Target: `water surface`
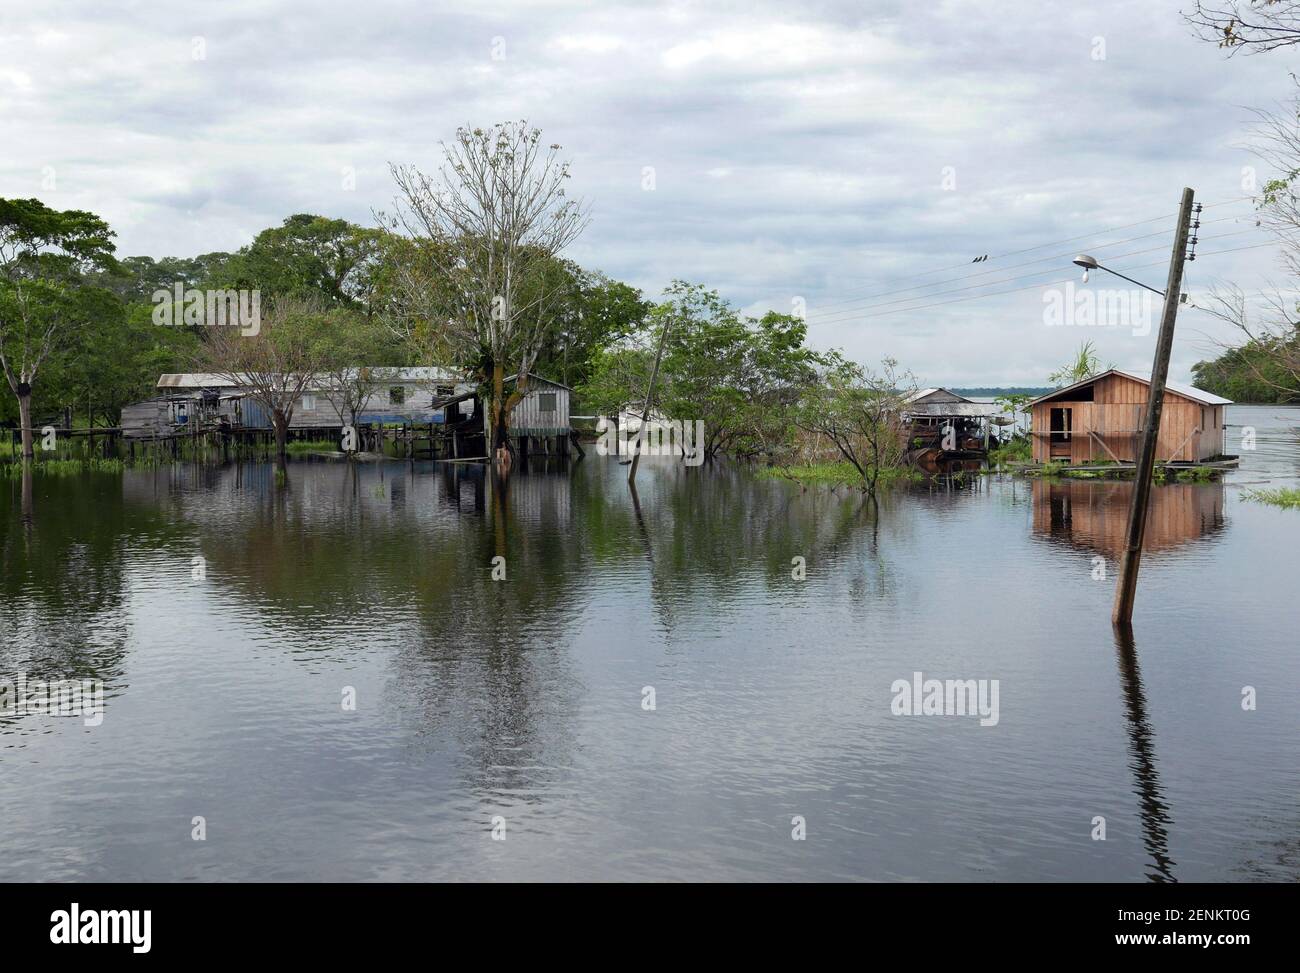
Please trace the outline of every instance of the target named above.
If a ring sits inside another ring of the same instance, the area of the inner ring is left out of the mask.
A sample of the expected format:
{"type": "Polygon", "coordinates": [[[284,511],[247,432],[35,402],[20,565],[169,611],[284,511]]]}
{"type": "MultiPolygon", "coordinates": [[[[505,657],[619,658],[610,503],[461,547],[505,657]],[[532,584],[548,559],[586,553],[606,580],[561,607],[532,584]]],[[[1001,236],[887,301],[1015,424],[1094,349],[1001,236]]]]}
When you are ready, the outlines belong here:
{"type": "Polygon", "coordinates": [[[1231,407],[1230,451],[1250,425],[1258,442],[1226,482],[1157,488],[1131,643],[1116,639],[1108,619],[1129,485],[988,478],[890,493],[876,510],[855,491],[801,488],[734,469],[685,469],[666,460],[644,460],[634,500],[615,461],[598,457],[515,475],[503,496],[475,466],[293,462],[282,486],[269,465],[181,466],[89,477],[0,480],[0,673],[96,675],[109,695],[102,725],[38,715],[0,717],[0,879],[9,880],[1122,880],[1295,880],[1300,877],[1300,661],[1297,644],[1300,514],[1244,501],[1244,488],[1294,484],[1300,473],[1300,408],[1231,407]],[[999,680],[999,720],[893,714],[891,685],[919,671],[926,677],[999,680]],[[1258,709],[1242,710],[1245,686],[1256,689],[1258,709]],[[206,841],[191,839],[196,815],[206,819],[206,841]],[[804,819],[807,840],[791,840],[794,818],[804,819]],[[1106,818],[1106,841],[1092,840],[1096,817],[1106,818]],[[804,558],[806,579],[792,579],[792,558],[804,558]],[[504,557],[506,580],[491,579],[495,557],[504,557]]]}

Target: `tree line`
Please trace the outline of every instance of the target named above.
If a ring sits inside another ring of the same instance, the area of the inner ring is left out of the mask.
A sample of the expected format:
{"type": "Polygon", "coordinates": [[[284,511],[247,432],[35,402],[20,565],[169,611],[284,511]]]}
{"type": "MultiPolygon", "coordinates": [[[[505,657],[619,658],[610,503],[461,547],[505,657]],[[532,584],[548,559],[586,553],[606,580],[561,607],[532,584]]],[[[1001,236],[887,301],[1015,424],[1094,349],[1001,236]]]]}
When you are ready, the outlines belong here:
{"type": "Polygon", "coordinates": [[[153,397],[160,372],[205,371],[235,379],[268,409],[282,456],[288,427],[306,382],[329,378],[339,400],[357,405],[349,389],[361,366],[436,365],[458,372],[477,384],[491,414],[491,447],[508,451],[510,416],[534,373],[573,387],[583,410],[610,415],[629,408],[705,423],[704,452],[780,463],[822,452],[851,462],[872,489],[880,470],[896,460],[880,425],[907,390],[888,363],[884,381],[836,352],[818,354],[806,346],[806,324],[800,316],[776,313],[746,318],[705,285],[676,280],[656,303],[633,286],[580,266],[562,254],[588,223],[585,205],[567,195],[568,165],[537,129],[521,122],[458,130],[434,173],[394,165],[395,202],[370,228],[319,214],[296,214],[261,232],[244,248],[186,258],[117,257],[113,230],[92,212],[56,210],[35,199],[0,200],[0,361],[10,394],[0,406],[0,422],[22,428],[23,455],[32,455],[32,428],[69,414],[78,425],[115,426],[126,404],[153,397]],[[259,319],[255,327],[220,326],[204,316],[203,293],[257,291],[259,319]],[[654,404],[644,401],[653,357],[662,359],[654,404]]]}

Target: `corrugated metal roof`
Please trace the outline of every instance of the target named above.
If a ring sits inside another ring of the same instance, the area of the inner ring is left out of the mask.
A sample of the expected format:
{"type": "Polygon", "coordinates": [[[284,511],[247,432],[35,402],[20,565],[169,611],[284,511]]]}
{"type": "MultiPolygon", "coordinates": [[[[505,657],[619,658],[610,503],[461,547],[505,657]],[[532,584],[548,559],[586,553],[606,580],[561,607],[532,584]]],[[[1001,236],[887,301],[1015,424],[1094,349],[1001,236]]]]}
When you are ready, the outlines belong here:
{"type": "MultiPolygon", "coordinates": [[[[570,387],[562,383],[551,380],[532,372],[528,372],[527,375],[529,382],[540,382],[544,384],[572,391],[570,387]]],[[[518,373],[505,377],[504,382],[512,382],[517,379],[518,373]]]]}
{"type": "MultiPolygon", "coordinates": [[[[1113,374],[1117,374],[1148,385],[1150,384],[1150,374],[1113,368],[1062,388],[1054,390],[1027,403],[1026,408],[1030,407],[1046,400],[1058,397],[1073,390],[1087,385],[1113,374]]],[[[1221,405],[1232,404],[1232,400],[1227,399],[1194,387],[1166,380],[1166,389],[1190,400],[1206,405],[1221,405]]]]}
{"type": "MultiPolygon", "coordinates": [[[[402,367],[376,366],[369,368],[369,378],[377,383],[399,382],[404,383],[428,383],[467,384],[464,378],[455,372],[435,367],[402,367]]],[[[168,373],[161,376],[155,387],[182,389],[225,388],[239,387],[237,383],[217,373],[168,373]]],[[[324,388],[326,383],[322,379],[311,382],[309,387],[315,391],[324,388]]],[[[354,373],[360,369],[350,369],[348,373],[354,373]]]]}
{"type": "Polygon", "coordinates": [[[212,373],[169,373],[161,375],[156,387],[163,388],[199,389],[204,388],[229,388],[236,387],[236,383],[222,376],[212,373]]]}
{"type": "Polygon", "coordinates": [[[968,402],[973,401],[965,397],[960,395],[942,387],[933,387],[920,390],[908,396],[904,401],[911,402],[917,402],[937,393],[943,393],[948,396],[952,396],[953,401],[958,402],[968,402]]]}
{"type": "Polygon", "coordinates": [[[997,405],[963,401],[957,402],[912,403],[907,406],[904,411],[915,416],[921,416],[944,417],[948,416],[979,417],[989,417],[1000,413],[1000,409],[997,405]]]}

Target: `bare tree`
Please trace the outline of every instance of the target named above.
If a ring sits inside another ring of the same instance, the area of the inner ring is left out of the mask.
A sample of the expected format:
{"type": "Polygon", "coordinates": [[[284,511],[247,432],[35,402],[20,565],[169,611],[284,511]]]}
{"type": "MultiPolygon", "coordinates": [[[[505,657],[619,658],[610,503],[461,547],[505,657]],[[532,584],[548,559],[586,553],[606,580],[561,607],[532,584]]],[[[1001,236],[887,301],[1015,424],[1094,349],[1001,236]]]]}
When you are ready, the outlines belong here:
{"type": "Polygon", "coordinates": [[[1292,0],[1196,0],[1192,10],[1182,15],[1202,39],[1227,49],[1230,55],[1243,51],[1249,54],[1266,52],[1300,43],[1300,4],[1292,0]]]}
{"type": "Polygon", "coordinates": [[[440,364],[475,367],[490,390],[494,448],[508,445],[509,414],[526,391],[527,377],[553,326],[553,309],[566,295],[569,282],[556,258],[588,225],[581,203],[568,197],[569,163],[559,160],[560,145],[543,146],[540,130],[521,121],[497,124],[489,128],[458,128],[454,142],[442,145],[446,159],[432,178],[413,166],[390,166],[399,191],[394,215],[382,216],[387,228],[416,240],[421,257],[396,268],[397,285],[406,292],[406,306],[420,317],[433,338],[422,343],[449,358],[440,364]],[[508,398],[504,387],[508,368],[520,377],[508,398]]]}
{"type": "Polygon", "coordinates": [[[1197,301],[1197,306],[1234,327],[1246,340],[1245,345],[1216,342],[1231,358],[1233,363],[1244,367],[1257,382],[1291,396],[1300,395],[1300,312],[1294,291],[1289,297],[1277,288],[1263,294],[1253,302],[1239,286],[1229,284],[1213,287],[1197,301]]]}
{"type": "Polygon", "coordinates": [[[826,356],[827,365],[819,383],[809,391],[800,406],[798,424],[805,431],[825,437],[862,477],[865,490],[874,497],[880,475],[887,470],[901,468],[907,447],[904,416],[908,401],[917,386],[910,373],[900,372],[896,361],[886,357],[879,372],[874,372],[833,352],[826,356]]]}
{"type": "Polygon", "coordinates": [[[355,434],[358,417],[366,408],[375,393],[373,369],[367,366],[346,365],[321,375],[321,386],[328,393],[330,404],[339,417],[341,425],[350,426],[355,432],[347,452],[355,452],[355,434]]]}
{"type": "MultiPolygon", "coordinates": [[[[1196,305],[1229,324],[1246,340],[1243,346],[1217,342],[1228,355],[1232,367],[1246,370],[1258,383],[1293,396],[1300,393],[1300,306],[1293,288],[1275,287],[1251,297],[1234,284],[1213,287],[1196,305]]],[[[1285,107],[1255,110],[1256,123],[1252,130],[1254,152],[1276,175],[1261,187],[1255,224],[1264,228],[1277,239],[1284,268],[1291,277],[1300,277],[1300,169],[1300,96],[1285,107]]]]}
{"type": "Polygon", "coordinates": [[[337,363],[337,330],[348,326],[345,312],[324,310],[318,302],[298,299],[281,299],[261,315],[260,329],[256,335],[244,335],[239,328],[216,326],[208,329],[200,360],[207,370],[245,390],[245,395],[265,408],[271,420],[276,442],[277,458],[283,463],[287,449],[287,433],[299,401],[304,391],[323,381],[322,376],[332,371],[337,363]]]}

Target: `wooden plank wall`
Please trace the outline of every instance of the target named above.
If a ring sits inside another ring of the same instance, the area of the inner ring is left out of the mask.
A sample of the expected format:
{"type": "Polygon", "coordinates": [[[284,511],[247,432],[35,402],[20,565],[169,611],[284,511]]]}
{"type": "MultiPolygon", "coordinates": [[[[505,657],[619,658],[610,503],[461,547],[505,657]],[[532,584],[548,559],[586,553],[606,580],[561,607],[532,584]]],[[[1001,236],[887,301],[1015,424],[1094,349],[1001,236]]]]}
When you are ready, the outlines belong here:
{"type": "MultiPolygon", "coordinates": [[[[1138,429],[1144,416],[1148,392],[1148,385],[1119,375],[1111,375],[1094,384],[1094,400],[1090,402],[1044,402],[1033,407],[1033,427],[1035,434],[1049,430],[1052,408],[1069,408],[1073,410],[1070,462],[1076,464],[1094,460],[1108,460],[1112,458],[1088,433],[1089,429],[1098,434],[1119,460],[1126,462],[1136,461],[1141,438],[1131,430],[1138,429]]],[[[1221,452],[1223,406],[1204,406],[1167,390],[1162,412],[1160,432],[1157,442],[1157,460],[1195,461],[1209,458],[1221,452]],[[1203,421],[1215,422],[1215,426],[1202,428],[1203,421]]],[[[1051,455],[1048,435],[1035,435],[1033,445],[1034,460],[1045,463],[1051,455]]]]}
{"type": "Polygon", "coordinates": [[[570,427],[570,394],[568,390],[532,376],[528,381],[524,398],[515,407],[510,418],[511,429],[521,430],[546,430],[535,435],[565,435],[570,427]],[[556,397],[556,408],[554,412],[540,412],[540,393],[554,393],[556,397]]]}

